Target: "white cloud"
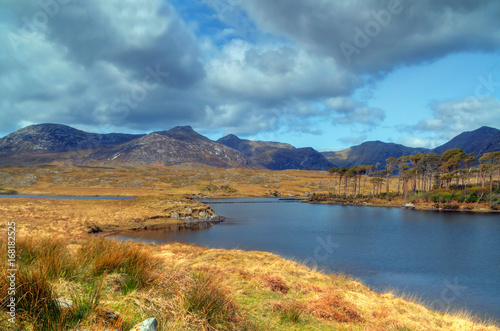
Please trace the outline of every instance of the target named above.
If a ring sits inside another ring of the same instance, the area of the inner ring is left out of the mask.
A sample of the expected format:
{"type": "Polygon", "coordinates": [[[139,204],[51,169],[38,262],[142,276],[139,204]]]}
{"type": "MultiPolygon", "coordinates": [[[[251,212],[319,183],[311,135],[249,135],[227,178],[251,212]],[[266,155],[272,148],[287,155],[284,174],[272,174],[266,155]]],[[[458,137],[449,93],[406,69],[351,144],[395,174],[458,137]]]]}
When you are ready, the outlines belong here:
{"type": "Polygon", "coordinates": [[[423,132],[432,132],[445,139],[451,138],[462,132],[474,130],[482,126],[500,127],[500,100],[493,97],[482,98],[470,97],[459,100],[454,100],[435,102],[431,103],[432,117],[421,121],[408,129],[423,132]]]}
{"type": "Polygon", "coordinates": [[[363,103],[347,97],[339,97],[326,100],[325,105],[330,108],[333,118],[333,124],[352,124],[350,125],[358,124],[367,127],[375,126],[381,124],[385,119],[385,112],[382,110],[377,108],[369,107],[363,103]]]}

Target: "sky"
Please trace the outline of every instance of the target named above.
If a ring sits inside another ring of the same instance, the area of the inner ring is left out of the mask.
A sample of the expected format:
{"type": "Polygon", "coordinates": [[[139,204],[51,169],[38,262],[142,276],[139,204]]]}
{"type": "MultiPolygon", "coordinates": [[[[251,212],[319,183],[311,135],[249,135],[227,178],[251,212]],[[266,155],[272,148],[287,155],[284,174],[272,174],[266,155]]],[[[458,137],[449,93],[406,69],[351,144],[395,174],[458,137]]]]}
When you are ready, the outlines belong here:
{"type": "Polygon", "coordinates": [[[380,140],[415,147],[436,147],[462,132],[485,126],[500,128],[500,1],[495,0],[114,0],[0,0],[0,137],[31,124],[60,123],[91,132],[147,133],[187,125],[214,140],[228,134],[235,134],[242,138],[286,142],[298,147],[312,147],[321,151],[336,151],[367,141],[380,140]]]}

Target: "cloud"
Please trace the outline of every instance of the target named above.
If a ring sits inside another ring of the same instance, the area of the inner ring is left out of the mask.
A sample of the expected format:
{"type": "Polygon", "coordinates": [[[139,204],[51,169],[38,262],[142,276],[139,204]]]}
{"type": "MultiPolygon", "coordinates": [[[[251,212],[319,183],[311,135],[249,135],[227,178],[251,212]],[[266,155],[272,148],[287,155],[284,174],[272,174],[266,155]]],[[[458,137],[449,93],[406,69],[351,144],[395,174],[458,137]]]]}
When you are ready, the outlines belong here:
{"type": "Polygon", "coordinates": [[[430,104],[433,117],[419,121],[416,125],[407,127],[405,130],[414,130],[424,132],[432,133],[443,139],[449,139],[461,133],[461,132],[474,130],[482,126],[500,127],[500,100],[494,97],[479,98],[473,97],[469,97],[459,100],[437,101],[430,104]]]}
{"type": "Polygon", "coordinates": [[[361,134],[363,135],[347,137],[339,138],[338,141],[339,141],[345,145],[354,146],[352,145],[357,145],[365,141],[369,137],[365,134],[361,134]]]}
{"type": "Polygon", "coordinates": [[[390,0],[315,1],[303,0],[233,0],[229,3],[236,3],[246,10],[249,16],[261,30],[287,38],[304,46],[308,49],[333,59],[339,64],[348,65],[353,71],[373,73],[387,72],[398,66],[426,62],[454,53],[465,51],[494,51],[500,46],[500,35],[491,31],[499,31],[500,25],[498,18],[500,3],[496,0],[475,1],[471,0],[450,0],[442,1],[424,0],[420,1],[404,0],[390,0]],[[347,58],[341,47],[342,43],[348,44],[358,49],[347,58]]]}
{"type": "Polygon", "coordinates": [[[398,143],[409,147],[420,148],[427,148],[431,149],[436,147],[442,144],[445,141],[439,140],[437,140],[429,138],[425,138],[413,136],[406,136],[399,139],[398,143]]]}
{"type": "Polygon", "coordinates": [[[362,103],[351,98],[345,97],[337,97],[326,100],[325,105],[331,110],[333,118],[332,123],[337,125],[341,124],[360,125],[367,127],[377,126],[383,122],[385,118],[385,112],[381,109],[369,107],[362,103]]]}
{"type": "MultiPolygon", "coordinates": [[[[313,1],[303,0],[204,0],[193,4],[167,0],[51,1],[45,2],[4,0],[0,14],[0,29],[4,32],[0,38],[0,132],[9,133],[26,123],[56,122],[103,131],[147,131],[188,124],[202,129],[250,135],[271,131],[321,134],[321,124],[332,123],[348,127],[362,135],[385,121],[385,111],[354,99],[353,94],[395,68],[407,64],[423,63],[455,52],[498,49],[500,35],[490,32],[499,30],[500,3],[496,1],[439,1],[401,2],[402,12],[391,15],[391,21],[358,53],[353,54],[349,64],[339,46],[342,42],[353,43],[357,28],[363,29],[385,11],[393,0],[313,1]]],[[[419,125],[420,130],[441,129],[444,119],[436,115],[419,125]]]]}
{"type": "Polygon", "coordinates": [[[158,129],[196,121],[204,106],[196,87],[206,77],[203,65],[198,59],[200,52],[196,39],[169,3],[157,0],[133,1],[90,1],[52,2],[58,5],[47,9],[34,3],[8,2],[8,14],[2,26],[6,32],[0,40],[0,49],[6,51],[0,59],[0,65],[4,70],[0,71],[0,131],[11,132],[27,121],[32,123],[55,122],[78,126],[94,127],[94,131],[158,129]]]}

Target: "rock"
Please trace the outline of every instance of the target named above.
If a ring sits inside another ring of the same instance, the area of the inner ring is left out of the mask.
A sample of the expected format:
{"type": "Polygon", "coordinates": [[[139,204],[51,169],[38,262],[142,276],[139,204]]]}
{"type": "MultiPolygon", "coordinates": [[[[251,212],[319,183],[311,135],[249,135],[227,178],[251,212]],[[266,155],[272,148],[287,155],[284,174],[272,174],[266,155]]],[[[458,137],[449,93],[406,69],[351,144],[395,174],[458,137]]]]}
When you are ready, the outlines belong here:
{"type": "Polygon", "coordinates": [[[117,313],[113,312],[112,310],[106,309],[102,308],[104,309],[99,309],[99,315],[101,315],[101,316],[109,321],[111,321],[114,323],[115,323],[121,320],[121,316],[117,313]]]}
{"type": "Polygon", "coordinates": [[[158,323],[156,319],[157,318],[152,317],[134,326],[130,331],[157,331],[158,323]]]}
{"type": "Polygon", "coordinates": [[[62,297],[60,297],[55,300],[57,305],[62,308],[71,308],[74,304],[72,300],[62,297]]]}
{"type": "Polygon", "coordinates": [[[178,213],[176,212],[171,212],[171,217],[172,219],[176,219],[176,220],[180,219],[180,217],[178,213]]]}

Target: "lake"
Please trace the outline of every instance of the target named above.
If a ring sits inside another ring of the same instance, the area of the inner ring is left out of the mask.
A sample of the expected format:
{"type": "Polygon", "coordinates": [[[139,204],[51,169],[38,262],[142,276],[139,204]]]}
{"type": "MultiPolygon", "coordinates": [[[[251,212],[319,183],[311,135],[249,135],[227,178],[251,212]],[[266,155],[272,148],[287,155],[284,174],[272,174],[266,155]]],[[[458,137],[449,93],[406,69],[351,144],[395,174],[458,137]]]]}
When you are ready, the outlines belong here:
{"type": "Polygon", "coordinates": [[[500,320],[500,218],[498,214],[442,213],[378,207],[329,205],[318,205],[295,202],[279,202],[275,199],[228,199],[223,202],[215,199],[211,205],[217,214],[229,218],[224,222],[205,230],[180,232],[146,231],[125,237],[117,236],[119,240],[129,239],[161,243],[176,241],[217,248],[267,251],[323,268],[329,272],[344,272],[352,275],[375,290],[394,289],[421,297],[432,309],[465,308],[482,317],[487,316],[500,320]]]}

